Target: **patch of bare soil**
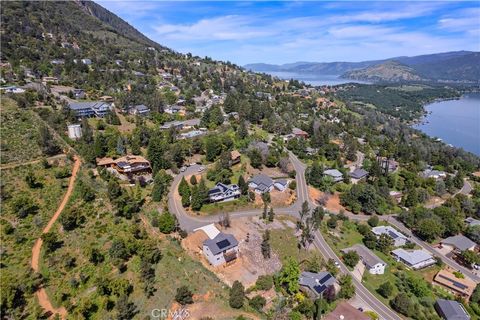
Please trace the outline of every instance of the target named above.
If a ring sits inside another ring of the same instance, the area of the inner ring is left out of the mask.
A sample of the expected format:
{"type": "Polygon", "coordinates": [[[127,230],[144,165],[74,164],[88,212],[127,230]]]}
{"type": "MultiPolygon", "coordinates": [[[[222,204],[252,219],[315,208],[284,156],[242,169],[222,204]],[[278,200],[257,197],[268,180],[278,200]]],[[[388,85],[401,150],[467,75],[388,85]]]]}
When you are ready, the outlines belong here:
{"type": "Polygon", "coordinates": [[[324,206],[329,212],[338,213],[342,210],[348,211],[340,204],[340,195],[337,191],[333,194],[327,194],[318,190],[318,189],[309,186],[309,196],[311,200],[312,201],[317,203],[321,202],[325,203],[324,206]]]}
{"type": "MultiPolygon", "coordinates": [[[[294,203],[296,199],[296,192],[288,188],[282,192],[275,189],[270,192],[271,204],[273,208],[281,207],[285,207],[290,205],[294,203]]],[[[255,202],[254,202],[256,207],[263,207],[263,202],[260,194],[255,194],[255,202]]]]}
{"type": "Polygon", "coordinates": [[[281,229],[285,228],[284,224],[278,220],[272,223],[266,224],[257,217],[244,217],[233,221],[231,227],[223,230],[223,232],[233,234],[239,242],[239,256],[233,264],[222,266],[214,267],[209,264],[202,252],[202,244],[207,238],[206,234],[202,231],[198,231],[190,235],[182,241],[182,245],[191,256],[201,261],[204,266],[216,274],[218,278],[228,285],[231,286],[235,280],[240,281],[247,288],[253,285],[260,275],[271,274],[281,269],[281,262],[278,256],[273,252],[269,259],[265,259],[261,252],[261,243],[263,239],[264,230],[269,229],[281,229]]]}

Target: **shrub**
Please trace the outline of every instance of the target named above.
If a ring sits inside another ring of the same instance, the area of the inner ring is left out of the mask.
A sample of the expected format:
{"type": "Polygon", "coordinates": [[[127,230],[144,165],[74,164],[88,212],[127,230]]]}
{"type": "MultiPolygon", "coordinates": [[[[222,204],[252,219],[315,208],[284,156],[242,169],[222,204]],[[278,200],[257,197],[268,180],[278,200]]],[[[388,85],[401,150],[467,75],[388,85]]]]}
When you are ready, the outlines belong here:
{"type": "Polygon", "coordinates": [[[386,282],[382,284],[381,284],[377,290],[378,293],[385,298],[388,298],[393,292],[394,287],[393,286],[390,282],[386,282]]]}
{"type": "Polygon", "coordinates": [[[193,294],[187,286],[182,286],[178,288],[177,289],[175,297],[175,300],[182,305],[191,304],[193,303],[193,294]]]}
{"type": "Polygon", "coordinates": [[[244,288],[243,284],[236,280],[233,284],[232,288],[230,290],[229,301],[229,305],[233,308],[239,309],[243,306],[244,302],[245,295],[244,288]]]}
{"type": "Polygon", "coordinates": [[[255,285],[255,288],[259,290],[268,290],[272,288],[273,286],[273,277],[270,275],[262,275],[258,277],[258,278],[255,285]]]}
{"type": "Polygon", "coordinates": [[[379,222],[379,218],[375,215],[373,216],[372,216],[368,219],[368,223],[371,227],[375,227],[378,226],[379,222]]]}
{"type": "Polygon", "coordinates": [[[357,252],[353,251],[348,251],[350,252],[345,253],[343,257],[343,259],[346,265],[352,268],[355,267],[360,259],[360,257],[357,252]]]}
{"type": "Polygon", "coordinates": [[[250,299],[249,304],[251,307],[258,311],[261,311],[265,305],[266,303],[266,299],[263,297],[259,295],[257,295],[250,299]]]}
{"type": "Polygon", "coordinates": [[[296,190],[297,185],[295,180],[291,181],[289,184],[289,188],[292,190],[296,190]]]}
{"type": "Polygon", "coordinates": [[[160,231],[165,234],[168,234],[174,231],[176,223],[175,217],[168,212],[166,212],[161,215],[160,216],[158,220],[158,226],[160,231]]]}

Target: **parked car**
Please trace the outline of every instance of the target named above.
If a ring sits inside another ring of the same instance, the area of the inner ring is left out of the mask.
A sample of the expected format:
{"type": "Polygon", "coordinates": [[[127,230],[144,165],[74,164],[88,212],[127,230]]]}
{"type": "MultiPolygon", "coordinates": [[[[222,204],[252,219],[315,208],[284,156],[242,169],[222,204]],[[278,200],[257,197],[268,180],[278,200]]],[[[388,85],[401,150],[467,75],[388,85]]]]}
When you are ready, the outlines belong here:
{"type": "Polygon", "coordinates": [[[201,166],[198,170],[198,172],[200,172],[204,171],[205,167],[203,166],[201,166]]]}
{"type": "Polygon", "coordinates": [[[184,166],[183,165],[180,169],[181,172],[185,172],[186,171],[186,167],[184,166]]]}

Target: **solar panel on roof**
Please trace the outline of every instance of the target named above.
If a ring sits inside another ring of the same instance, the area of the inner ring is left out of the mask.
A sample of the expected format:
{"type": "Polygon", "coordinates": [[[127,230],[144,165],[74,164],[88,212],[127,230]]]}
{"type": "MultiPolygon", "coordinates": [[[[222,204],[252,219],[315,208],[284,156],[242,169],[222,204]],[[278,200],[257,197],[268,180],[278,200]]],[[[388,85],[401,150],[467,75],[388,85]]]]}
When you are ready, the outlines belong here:
{"type": "Polygon", "coordinates": [[[393,233],[395,232],[389,231],[388,230],[388,234],[389,234],[391,238],[396,239],[398,237],[397,234],[393,233]]]}
{"type": "Polygon", "coordinates": [[[440,274],[439,277],[440,277],[449,281],[455,286],[463,290],[469,287],[465,285],[454,280],[450,278],[440,274]]]}
{"type": "Polygon", "coordinates": [[[319,282],[323,284],[324,283],[329,280],[332,276],[331,274],[328,274],[324,276],[319,282]]]}
{"type": "Polygon", "coordinates": [[[321,294],[326,288],[326,286],[324,285],[316,285],[315,287],[314,285],[314,289],[317,293],[321,294]]]}
{"type": "Polygon", "coordinates": [[[225,239],[217,243],[217,246],[221,249],[225,248],[226,247],[230,246],[231,243],[230,242],[228,239],[225,239]]]}

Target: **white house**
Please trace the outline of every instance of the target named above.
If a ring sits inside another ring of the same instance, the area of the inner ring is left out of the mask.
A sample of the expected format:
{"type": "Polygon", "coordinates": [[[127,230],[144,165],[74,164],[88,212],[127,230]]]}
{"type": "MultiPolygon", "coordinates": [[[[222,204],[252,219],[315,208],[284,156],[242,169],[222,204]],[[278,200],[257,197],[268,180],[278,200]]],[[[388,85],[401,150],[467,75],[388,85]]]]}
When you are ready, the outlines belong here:
{"type": "Polygon", "coordinates": [[[82,137],[82,132],[81,125],[79,124],[71,124],[67,126],[68,130],[68,137],[71,139],[76,140],[82,137]]]}
{"type": "Polygon", "coordinates": [[[401,261],[409,267],[413,269],[419,269],[427,267],[436,263],[436,261],[431,254],[424,250],[417,250],[407,251],[403,249],[397,249],[392,251],[392,255],[396,258],[397,261],[401,261]]]}
{"type": "Polygon", "coordinates": [[[238,185],[234,184],[227,185],[222,183],[217,183],[217,185],[213,188],[208,191],[208,194],[209,200],[213,202],[226,201],[232,200],[241,196],[241,192],[239,188],[238,185]]]}
{"type": "Polygon", "coordinates": [[[288,187],[289,181],[284,179],[279,179],[281,180],[275,180],[274,182],[274,186],[277,190],[282,191],[283,191],[288,187]]]}
{"type": "Polygon", "coordinates": [[[239,250],[238,246],[238,242],[234,236],[230,234],[219,232],[214,238],[210,238],[204,241],[203,246],[203,252],[205,256],[208,260],[210,264],[214,266],[218,266],[226,263],[230,263],[236,260],[239,250]]]}
{"type": "Polygon", "coordinates": [[[359,255],[362,262],[370,274],[384,274],[385,268],[387,264],[377,256],[368,248],[361,244],[356,244],[349,248],[343,249],[342,252],[346,253],[351,251],[355,251],[359,255]]]}
{"type": "Polygon", "coordinates": [[[395,248],[396,247],[397,247],[405,245],[408,241],[408,240],[407,236],[406,236],[390,226],[379,226],[372,228],[372,232],[378,237],[383,234],[387,234],[393,240],[395,248]]]}

